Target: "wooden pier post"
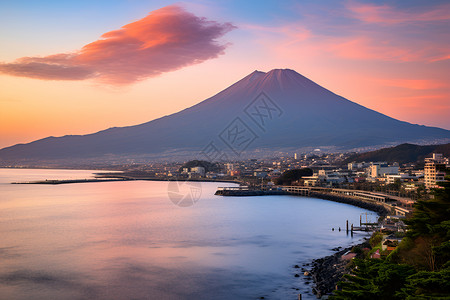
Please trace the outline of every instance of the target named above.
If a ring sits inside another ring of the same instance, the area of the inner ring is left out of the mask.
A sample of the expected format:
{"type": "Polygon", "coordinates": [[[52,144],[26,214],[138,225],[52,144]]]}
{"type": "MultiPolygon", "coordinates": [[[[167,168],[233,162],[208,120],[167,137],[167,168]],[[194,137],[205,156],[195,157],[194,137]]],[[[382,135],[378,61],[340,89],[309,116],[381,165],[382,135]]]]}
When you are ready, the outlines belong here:
{"type": "Polygon", "coordinates": [[[348,220],[346,220],[346,231],[347,235],[349,231],[349,227],[348,220]]]}
{"type": "Polygon", "coordinates": [[[353,238],[353,233],[354,229],[353,228],[353,224],[351,224],[351,235],[353,238]]]}
{"type": "Polygon", "coordinates": [[[298,294],[298,300],[302,300],[302,294],[298,294]]]}
{"type": "Polygon", "coordinates": [[[360,228],[362,225],[362,215],[360,215],[360,228]]]}

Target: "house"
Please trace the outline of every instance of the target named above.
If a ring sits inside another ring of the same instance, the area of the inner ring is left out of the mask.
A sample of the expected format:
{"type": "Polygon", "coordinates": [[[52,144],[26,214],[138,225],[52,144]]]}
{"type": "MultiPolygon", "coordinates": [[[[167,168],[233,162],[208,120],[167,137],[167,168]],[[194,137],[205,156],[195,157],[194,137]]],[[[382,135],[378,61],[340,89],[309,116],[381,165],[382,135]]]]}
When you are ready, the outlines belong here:
{"type": "Polygon", "coordinates": [[[192,167],[191,169],[191,173],[199,174],[200,176],[204,176],[205,174],[205,168],[200,166],[196,166],[198,167],[192,167]]]}
{"type": "Polygon", "coordinates": [[[385,237],[382,242],[382,249],[383,251],[388,250],[386,251],[391,251],[395,250],[401,241],[402,239],[401,237],[397,237],[394,235],[390,235],[386,237],[385,237]]]}
{"type": "Polygon", "coordinates": [[[371,258],[375,259],[379,259],[381,258],[380,251],[378,248],[371,256],[371,258]]]}
{"type": "Polygon", "coordinates": [[[307,186],[320,186],[322,181],[324,181],[324,177],[320,177],[316,174],[317,175],[309,176],[305,176],[301,178],[304,180],[304,185],[307,186]]]}
{"type": "Polygon", "coordinates": [[[347,252],[343,255],[341,257],[342,260],[351,260],[356,257],[357,254],[355,253],[353,253],[349,251],[347,252]]]}
{"type": "Polygon", "coordinates": [[[258,169],[259,170],[255,170],[253,173],[253,176],[260,178],[264,178],[267,177],[268,173],[268,172],[264,170],[258,169]]]}

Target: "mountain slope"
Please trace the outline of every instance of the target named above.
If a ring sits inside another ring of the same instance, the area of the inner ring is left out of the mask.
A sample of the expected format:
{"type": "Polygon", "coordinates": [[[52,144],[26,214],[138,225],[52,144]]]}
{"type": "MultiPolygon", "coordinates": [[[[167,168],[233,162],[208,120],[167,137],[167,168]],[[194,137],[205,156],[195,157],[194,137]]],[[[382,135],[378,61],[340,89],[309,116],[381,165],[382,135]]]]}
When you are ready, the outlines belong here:
{"type": "Polygon", "coordinates": [[[390,163],[397,162],[401,164],[406,163],[412,163],[420,161],[423,161],[425,157],[431,157],[431,153],[442,153],[446,157],[450,156],[450,143],[446,144],[438,145],[429,145],[423,146],[405,143],[395,147],[385,148],[360,154],[357,154],[348,158],[345,162],[346,163],[354,161],[356,162],[383,161],[390,163]]]}
{"type": "Polygon", "coordinates": [[[239,156],[244,150],[261,149],[275,149],[326,146],[349,148],[423,139],[441,139],[450,138],[450,131],[437,128],[415,125],[394,119],[359,105],[333,93],[292,70],[286,69],[276,69],[266,73],[257,70],[216,95],[182,111],[140,125],[110,129],[87,135],[51,137],[26,144],[20,144],[0,150],[0,161],[7,162],[65,159],[78,159],[151,155],[155,156],[170,152],[172,156],[182,152],[198,153],[213,143],[215,147],[239,156]],[[240,132],[242,128],[247,129],[248,137],[236,141],[251,141],[237,144],[230,132],[233,128],[240,132]]]}

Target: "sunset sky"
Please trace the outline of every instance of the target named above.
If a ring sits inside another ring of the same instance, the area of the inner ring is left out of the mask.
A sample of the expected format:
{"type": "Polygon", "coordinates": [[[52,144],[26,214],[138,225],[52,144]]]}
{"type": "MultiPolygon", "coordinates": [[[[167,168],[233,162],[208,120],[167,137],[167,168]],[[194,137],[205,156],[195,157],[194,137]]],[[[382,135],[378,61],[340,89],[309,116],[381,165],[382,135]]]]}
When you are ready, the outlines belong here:
{"type": "Polygon", "coordinates": [[[111,127],[140,124],[191,106],[217,93],[255,70],[266,71],[276,68],[290,68],[345,98],[395,118],[413,123],[450,129],[450,1],[218,1],[201,0],[186,2],[113,0],[109,1],[0,1],[0,148],[51,136],[91,133],[111,127]]]}

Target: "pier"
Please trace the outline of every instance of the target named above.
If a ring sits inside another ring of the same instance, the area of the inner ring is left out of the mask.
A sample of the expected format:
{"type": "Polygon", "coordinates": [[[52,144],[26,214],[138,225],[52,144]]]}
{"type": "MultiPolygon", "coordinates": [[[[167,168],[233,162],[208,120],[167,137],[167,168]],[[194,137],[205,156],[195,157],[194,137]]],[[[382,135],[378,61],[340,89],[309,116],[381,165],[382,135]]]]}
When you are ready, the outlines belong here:
{"type": "Polygon", "coordinates": [[[246,186],[241,186],[243,187],[219,187],[215,194],[215,195],[226,196],[254,196],[277,195],[289,195],[290,193],[280,189],[270,189],[268,188],[264,189],[250,188],[246,186]]]}

